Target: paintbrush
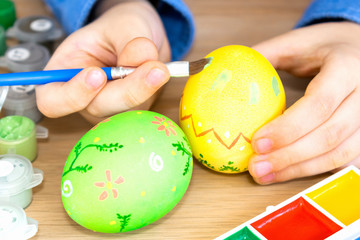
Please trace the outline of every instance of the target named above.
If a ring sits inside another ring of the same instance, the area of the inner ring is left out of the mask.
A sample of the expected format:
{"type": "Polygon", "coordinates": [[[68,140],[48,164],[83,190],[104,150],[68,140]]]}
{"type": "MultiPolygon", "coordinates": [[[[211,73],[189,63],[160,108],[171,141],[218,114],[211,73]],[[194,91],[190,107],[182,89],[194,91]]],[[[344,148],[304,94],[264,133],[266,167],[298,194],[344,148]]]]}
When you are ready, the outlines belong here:
{"type": "MultiPolygon", "coordinates": [[[[69,80],[79,73],[82,69],[77,69],[48,70],[41,71],[10,73],[0,74],[0,86],[23,85],[36,85],[49,83],[54,82],[65,82],[69,80]]],[[[203,70],[206,65],[210,62],[210,58],[204,58],[199,60],[191,62],[185,61],[180,61],[170,62],[165,64],[169,71],[171,77],[184,77],[198,73],[203,70]]],[[[130,67],[105,67],[101,69],[105,71],[108,80],[122,79],[132,73],[136,68],[130,67]]]]}

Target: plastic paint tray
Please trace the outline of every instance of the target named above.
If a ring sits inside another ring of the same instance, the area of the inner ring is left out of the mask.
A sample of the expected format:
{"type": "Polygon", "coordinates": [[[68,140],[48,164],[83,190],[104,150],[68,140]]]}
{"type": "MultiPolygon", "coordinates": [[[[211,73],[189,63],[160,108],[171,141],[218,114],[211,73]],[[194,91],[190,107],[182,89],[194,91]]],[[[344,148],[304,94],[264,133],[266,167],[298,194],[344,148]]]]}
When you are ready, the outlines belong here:
{"type": "Polygon", "coordinates": [[[272,206],[269,210],[244,223],[219,237],[215,240],[243,240],[252,239],[271,240],[276,239],[297,240],[316,239],[339,240],[360,240],[360,170],[353,166],[349,166],[300,193],[290,198],[276,206],[272,206]]]}

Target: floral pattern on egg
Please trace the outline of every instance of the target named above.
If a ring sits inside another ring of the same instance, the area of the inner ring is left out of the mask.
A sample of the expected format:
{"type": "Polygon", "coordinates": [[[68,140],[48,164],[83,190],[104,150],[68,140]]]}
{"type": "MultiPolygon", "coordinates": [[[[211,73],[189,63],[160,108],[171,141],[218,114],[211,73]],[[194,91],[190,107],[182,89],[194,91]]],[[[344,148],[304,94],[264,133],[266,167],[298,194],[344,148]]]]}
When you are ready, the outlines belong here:
{"type": "Polygon", "coordinates": [[[148,111],[132,111],[113,116],[95,126],[79,140],[71,152],[64,167],[62,179],[62,198],[65,210],[73,220],[84,227],[98,232],[113,233],[131,231],[152,223],[167,214],[181,199],[185,193],[190,182],[192,171],[192,153],[187,138],[179,127],[170,119],[160,114],[148,111]]]}

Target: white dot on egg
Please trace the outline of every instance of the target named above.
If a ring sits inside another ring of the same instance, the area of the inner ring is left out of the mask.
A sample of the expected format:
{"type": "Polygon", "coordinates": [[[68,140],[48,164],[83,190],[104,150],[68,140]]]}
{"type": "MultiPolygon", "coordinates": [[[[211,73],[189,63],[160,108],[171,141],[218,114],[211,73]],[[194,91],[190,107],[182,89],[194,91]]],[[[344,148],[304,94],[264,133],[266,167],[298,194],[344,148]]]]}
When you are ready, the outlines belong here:
{"type": "Polygon", "coordinates": [[[187,128],[189,128],[190,127],[188,123],[187,128]]]}
{"type": "Polygon", "coordinates": [[[183,109],[186,110],[186,106],[184,106],[183,109]]]}
{"type": "Polygon", "coordinates": [[[211,143],[211,139],[208,139],[207,142],[208,143],[210,144],[211,143]]]}
{"type": "Polygon", "coordinates": [[[242,146],[241,148],[240,146],[240,151],[243,151],[245,147],[246,146],[242,146]]]}
{"type": "Polygon", "coordinates": [[[230,132],[228,131],[224,134],[226,138],[229,138],[230,136],[230,132]]]}
{"type": "Polygon", "coordinates": [[[202,126],[201,122],[198,122],[198,126],[201,127],[202,126]]]}

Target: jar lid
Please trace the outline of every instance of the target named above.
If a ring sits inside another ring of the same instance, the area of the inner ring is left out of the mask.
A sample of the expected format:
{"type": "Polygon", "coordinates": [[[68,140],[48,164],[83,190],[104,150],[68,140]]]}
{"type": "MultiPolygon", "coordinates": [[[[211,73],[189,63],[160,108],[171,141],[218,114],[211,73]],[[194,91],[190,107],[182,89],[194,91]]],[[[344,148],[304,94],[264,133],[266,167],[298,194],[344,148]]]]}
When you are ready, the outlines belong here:
{"type": "Polygon", "coordinates": [[[15,22],[14,26],[7,31],[7,36],[15,38],[22,42],[33,42],[42,43],[59,39],[64,35],[62,30],[57,22],[52,18],[45,16],[31,16],[27,17],[21,18],[15,22]]]}
{"type": "Polygon", "coordinates": [[[48,49],[38,44],[34,43],[23,43],[25,44],[20,44],[7,49],[5,56],[6,66],[13,72],[17,72],[38,71],[43,70],[50,58],[50,54],[48,49]]]}
{"type": "Polygon", "coordinates": [[[4,142],[14,141],[18,141],[24,139],[29,138],[31,135],[35,130],[35,123],[30,119],[24,116],[12,115],[14,116],[7,116],[3,118],[0,119],[0,141],[6,141],[4,142]]]}
{"type": "Polygon", "coordinates": [[[0,25],[4,27],[4,29],[6,29],[12,26],[16,20],[16,17],[15,6],[13,2],[9,0],[1,0],[0,3],[0,25]]]}
{"type": "Polygon", "coordinates": [[[23,239],[28,239],[32,237],[37,233],[38,229],[38,222],[35,220],[27,217],[24,210],[21,208],[12,204],[6,203],[0,203],[0,239],[4,240],[23,239]]]}
{"type": "Polygon", "coordinates": [[[14,154],[7,154],[3,155],[0,155],[0,196],[12,196],[20,193],[25,190],[32,188],[38,185],[42,182],[43,178],[43,174],[41,170],[37,169],[33,169],[30,161],[26,158],[22,156],[14,154]]]}

